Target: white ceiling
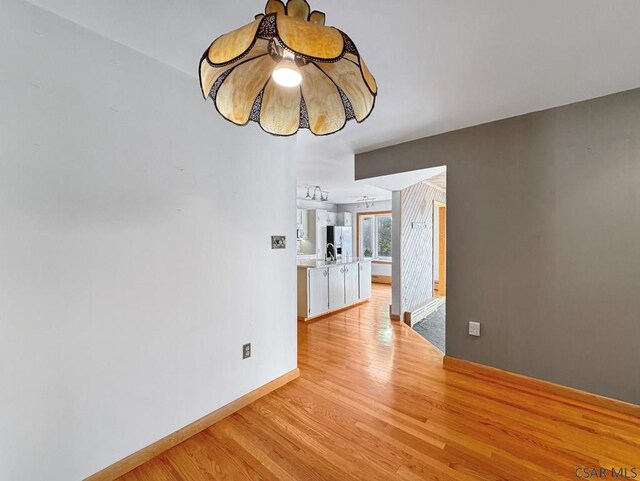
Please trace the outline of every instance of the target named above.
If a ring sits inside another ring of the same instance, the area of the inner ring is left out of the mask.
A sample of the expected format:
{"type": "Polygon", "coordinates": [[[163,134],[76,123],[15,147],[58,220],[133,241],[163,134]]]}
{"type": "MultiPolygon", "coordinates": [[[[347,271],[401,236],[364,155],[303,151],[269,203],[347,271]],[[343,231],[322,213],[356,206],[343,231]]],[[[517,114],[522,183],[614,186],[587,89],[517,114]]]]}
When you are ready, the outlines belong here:
{"type": "MultiPolygon", "coordinates": [[[[406,0],[399,2],[364,0],[309,0],[313,8],[327,12],[327,23],[346,31],[356,43],[378,81],[380,93],[372,116],[362,126],[351,122],[343,131],[333,136],[316,138],[304,131],[298,137],[299,185],[319,185],[332,192],[332,202],[351,202],[361,195],[384,197],[378,189],[353,182],[353,154],[455,129],[634,88],[640,86],[640,0],[406,0]]],[[[264,7],[265,1],[160,0],[29,0],[35,4],[195,77],[201,54],[216,36],[249,22],[264,7]]],[[[200,95],[198,85],[194,81],[194,95],[200,95]]]]}

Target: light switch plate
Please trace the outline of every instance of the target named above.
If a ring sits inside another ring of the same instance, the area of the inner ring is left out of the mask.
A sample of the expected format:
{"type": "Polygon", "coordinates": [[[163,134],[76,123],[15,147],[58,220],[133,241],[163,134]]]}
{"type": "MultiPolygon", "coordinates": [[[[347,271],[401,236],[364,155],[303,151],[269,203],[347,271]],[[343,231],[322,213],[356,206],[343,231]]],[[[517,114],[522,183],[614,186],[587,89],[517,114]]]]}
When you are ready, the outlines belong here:
{"type": "Polygon", "coordinates": [[[469,335],[477,337],[479,337],[481,333],[481,326],[479,322],[475,322],[471,321],[473,322],[469,322],[469,335]]]}
{"type": "Polygon", "coordinates": [[[273,236],[271,237],[272,243],[272,249],[286,249],[286,244],[287,244],[286,240],[286,236],[273,236]]]}

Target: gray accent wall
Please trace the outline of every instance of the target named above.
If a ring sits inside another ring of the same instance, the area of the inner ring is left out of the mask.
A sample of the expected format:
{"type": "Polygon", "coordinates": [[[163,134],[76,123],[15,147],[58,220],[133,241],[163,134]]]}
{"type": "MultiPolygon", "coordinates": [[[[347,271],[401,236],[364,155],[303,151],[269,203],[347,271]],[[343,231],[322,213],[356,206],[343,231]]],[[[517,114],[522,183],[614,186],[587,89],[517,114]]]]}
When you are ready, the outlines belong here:
{"type": "Polygon", "coordinates": [[[638,353],[640,338],[640,88],[618,94],[460,130],[358,155],[355,162],[357,180],[442,165],[448,166],[448,280],[446,349],[449,355],[622,400],[640,404],[640,357],[638,353]],[[482,336],[474,339],[468,335],[468,321],[482,322],[482,336]]]}

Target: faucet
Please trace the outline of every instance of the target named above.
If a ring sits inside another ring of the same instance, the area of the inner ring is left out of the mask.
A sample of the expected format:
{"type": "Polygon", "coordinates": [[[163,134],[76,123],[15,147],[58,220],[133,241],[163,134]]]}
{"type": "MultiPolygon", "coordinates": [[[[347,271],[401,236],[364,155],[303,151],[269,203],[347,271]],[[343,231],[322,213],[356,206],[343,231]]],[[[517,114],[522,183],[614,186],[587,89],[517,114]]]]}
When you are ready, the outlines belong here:
{"type": "Polygon", "coordinates": [[[336,252],[337,254],[337,250],[334,244],[330,243],[327,243],[327,252],[326,256],[325,254],[325,262],[327,259],[327,254],[331,258],[331,260],[335,261],[337,260],[335,256],[332,252],[336,252]],[[333,251],[329,250],[329,246],[333,247],[333,251]]]}

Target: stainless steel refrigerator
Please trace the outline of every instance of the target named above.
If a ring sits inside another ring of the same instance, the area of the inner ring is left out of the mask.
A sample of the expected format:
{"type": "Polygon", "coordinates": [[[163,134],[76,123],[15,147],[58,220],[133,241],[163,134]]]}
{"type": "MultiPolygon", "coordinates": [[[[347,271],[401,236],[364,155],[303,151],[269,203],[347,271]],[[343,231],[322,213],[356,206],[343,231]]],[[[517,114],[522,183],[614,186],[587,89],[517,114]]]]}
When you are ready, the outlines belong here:
{"type": "Polygon", "coordinates": [[[352,227],[332,226],[327,226],[327,254],[336,257],[341,256],[342,258],[349,257],[353,257],[353,251],[352,247],[353,243],[353,232],[352,227]],[[335,251],[328,245],[332,243],[335,247],[335,251]]]}

